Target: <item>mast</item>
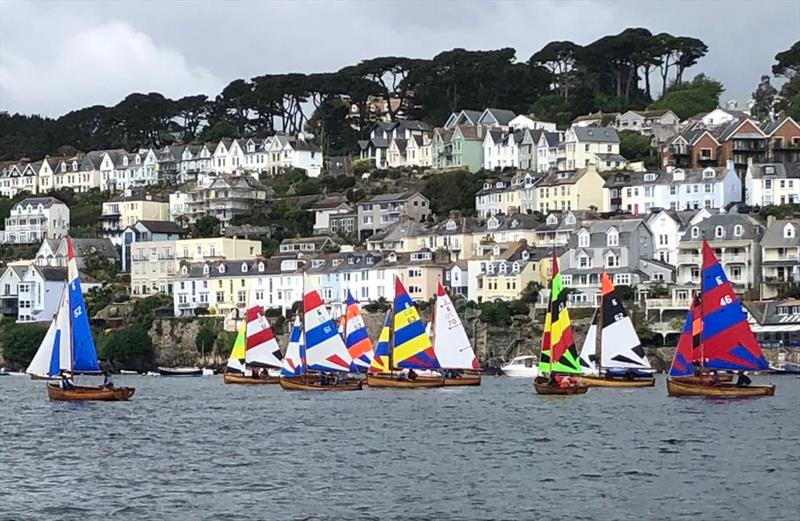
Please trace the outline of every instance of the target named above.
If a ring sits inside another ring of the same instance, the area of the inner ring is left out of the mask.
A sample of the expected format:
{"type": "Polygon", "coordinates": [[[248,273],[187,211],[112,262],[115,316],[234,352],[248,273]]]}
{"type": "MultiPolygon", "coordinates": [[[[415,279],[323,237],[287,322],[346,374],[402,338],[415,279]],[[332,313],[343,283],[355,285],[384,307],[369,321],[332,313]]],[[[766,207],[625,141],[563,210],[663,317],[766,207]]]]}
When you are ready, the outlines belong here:
{"type": "MultiPolygon", "coordinates": [[[[390,373],[392,376],[394,372],[394,359],[393,355],[394,345],[394,304],[397,297],[396,294],[394,298],[393,298],[389,312],[391,317],[389,323],[389,348],[388,361],[390,373]]],[[[396,274],[395,276],[397,279],[398,277],[396,274]]],[[[397,286],[395,282],[395,289],[397,286]]]]}
{"type": "Polygon", "coordinates": [[[600,376],[602,371],[602,335],[603,315],[604,295],[602,292],[602,284],[601,287],[601,293],[599,305],[596,314],[596,325],[595,348],[595,354],[598,376],[600,376]]]}
{"type": "MultiPolygon", "coordinates": [[[[700,288],[699,293],[700,297],[699,302],[700,326],[699,338],[700,350],[700,364],[701,372],[704,367],[704,315],[703,309],[704,305],[703,285],[704,275],[703,248],[701,245],[700,258],[700,288]]],[[[703,239],[703,244],[705,244],[705,239],[703,239]]]]}
{"type": "Polygon", "coordinates": [[[302,349],[301,351],[302,371],[304,382],[307,382],[308,369],[307,362],[307,346],[303,346],[302,343],[306,343],[305,316],[304,302],[306,290],[306,277],[303,273],[303,282],[301,302],[301,311],[300,315],[302,339],[301,345],[302,349]]]}

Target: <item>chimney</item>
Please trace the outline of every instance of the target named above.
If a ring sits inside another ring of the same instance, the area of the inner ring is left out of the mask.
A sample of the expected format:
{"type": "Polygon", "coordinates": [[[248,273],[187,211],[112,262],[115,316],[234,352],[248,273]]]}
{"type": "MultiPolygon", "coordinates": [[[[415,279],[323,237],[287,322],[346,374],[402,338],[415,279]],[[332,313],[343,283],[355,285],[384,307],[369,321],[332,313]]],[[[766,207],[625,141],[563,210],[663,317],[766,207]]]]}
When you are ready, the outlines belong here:
{"type": "Polygon", "coordinates": [[[773,215],[768,215],[767,218],[767,225],[768,227],[776,221],[776,217],[773,215]]]}
{"type": "Polygon", "coordinates": [[[457,220],[461,218],[461,211],[459,210],[450,210],[448,216],[452,219],[457,220]]]}

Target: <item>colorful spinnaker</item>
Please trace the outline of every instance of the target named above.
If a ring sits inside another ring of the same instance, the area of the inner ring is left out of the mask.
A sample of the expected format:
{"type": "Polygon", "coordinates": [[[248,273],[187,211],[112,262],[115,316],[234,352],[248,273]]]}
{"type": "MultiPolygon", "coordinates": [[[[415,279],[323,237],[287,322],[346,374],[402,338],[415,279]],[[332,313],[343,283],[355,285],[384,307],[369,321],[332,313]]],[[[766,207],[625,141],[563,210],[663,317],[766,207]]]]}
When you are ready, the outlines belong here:
{"type": "Polygon", "coordinates": [[[343,323],[342,332],[345,344],[350,354],[352,361],[350,368],[350,372],[366,372],[370,366],[373,356],[373,348],[358,302],[353,297],[348,289],[345,305],[345,312],[343,318],[343,323]]]}
{"type": "Polygon", "coordinates": [[[395,295],[393,305],[392,345],[393,349],[392,358],[393,363],[397,368],[426,370],[437,369],[441,367],[432,346],[430,338],[425,330],[425,325],[405,288],[399,278],[395,276],[395,295]]]}
{"type": "Polygon", "coordinates": [[[377,344],[376,344],[373,357],[368,372],[371,373],[389,373],[392,369],[390,366],[390,335],[392,316],[391,309],[386,314],[383,326],[380,332],[377,344]]]}
{"type": "Polygon", "coordinates": [[[290,332],[289,341],[285,355],[282,361],[281,372],[281,377],[294,377],[303,375],[303,361],[305,357],[305,350],[302,326],[299,316],[297,316],[290,332]]]}
{"type": "Polygon", "coordinates": [[[701,282],[701,292],[700,313],[702,320],[700,351],[703,367],[716,370],[768,370],[768,364],[747,320],[746,313],[732,286],[707,241],[703,241],[702,255],[703,259],[701,282]]]}
{"type": "Polygon", "coordinates": [[[581,374],[580,364],[567,308],[567,295],[558,266],[556,254],[554,249],[552,261],[552,276],[550,284],[550,298],[545,319],[539,367],[540,373],[558,373],[581,374]]]}
{"type": "Polygon", "coordinates": [[[629,369],[652,370],[631,320],[624,309],[622,299],[618,296],[615,288],[609,276],[604,271],[601,275],[601,293],[600,308],[596,313],[583,344],[580,357],[580,361],[584,374],[599,374],[605,369],[629,369]],[[602,321],[600,344],[597,343],[598,318],[602,321]],[[598,353],[600,358],[598,367],[598,353]]]}
{"type": "Polygon", "coordinates": [[[702,319],[700,315],[700,299],[697,295],[693,300],[685,320],[683,327],[669,372],[669,377],[677,377],[690,376],[694,374],[694,364],[699,362],[699,347],[701,339],[702,323],[702,319]]]}
{"type": "Polygon", "coordinates": [[[352,359],[348,350],[318,292],[311,288],[303,295],[304,329],[307,370],[327,372],[332,371],[349,371],[352,359]]]}
{"type": "Polygon", "coordinates": [[[432,339],[435,355],[440,367],[448,369],[481,369],[461,320],[457,313],[453,304],[444,287],[439,283],[437,288],[436,303],[433,316],[432,339]]]}
{"type": "Polygon", "coordinates": [[[268,320],[264,316],[262,307],[252,303],[246,312],[245,364],[249,367],[257,367],[280,368],[282,356],[281,351],[268,320]]]}

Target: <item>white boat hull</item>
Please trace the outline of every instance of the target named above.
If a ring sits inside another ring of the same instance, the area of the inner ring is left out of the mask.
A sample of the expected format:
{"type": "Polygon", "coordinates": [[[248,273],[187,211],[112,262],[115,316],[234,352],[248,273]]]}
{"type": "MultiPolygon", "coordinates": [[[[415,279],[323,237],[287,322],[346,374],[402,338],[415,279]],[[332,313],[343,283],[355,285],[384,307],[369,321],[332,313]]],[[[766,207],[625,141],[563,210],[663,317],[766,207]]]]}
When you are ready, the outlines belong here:
{"type": "Polygon", "coordinates": [[[505,367],[500,367],[504,375],[511,377],[520,378],[534,378],[540,375],[537,367],[504,366],[505,367]]]}

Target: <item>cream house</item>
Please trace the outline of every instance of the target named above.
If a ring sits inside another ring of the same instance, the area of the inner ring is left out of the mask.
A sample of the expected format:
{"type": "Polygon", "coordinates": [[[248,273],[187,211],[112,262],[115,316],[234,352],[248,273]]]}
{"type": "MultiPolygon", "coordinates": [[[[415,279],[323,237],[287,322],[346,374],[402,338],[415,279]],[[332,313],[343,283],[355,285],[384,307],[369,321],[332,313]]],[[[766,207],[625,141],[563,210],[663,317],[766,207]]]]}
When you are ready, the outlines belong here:
{"type": "Polygon", "coordinates": [[[794,285],[800,284],[800,218],[792,220],[774,220],[769,223],[761,240],[761,273],[762,277],[761,294],[761,299],[774,299],[794,285]]]}
{"type": "Polygon", "coordinates": [[[604,196],[603,188],[605,181],[594,166],[590,166],[571,171],[552,171],[546,174],[536,186],[537,190],[536,199],[539,212],[546,213],[553,211],[565,211],[584,209],[593,209],[597,211],[605,211],[604,196]]]}

